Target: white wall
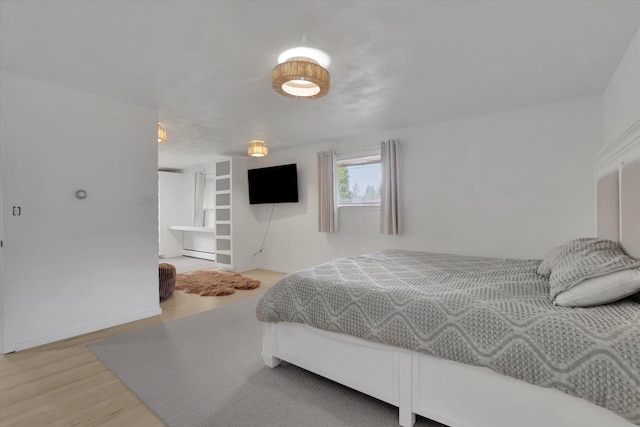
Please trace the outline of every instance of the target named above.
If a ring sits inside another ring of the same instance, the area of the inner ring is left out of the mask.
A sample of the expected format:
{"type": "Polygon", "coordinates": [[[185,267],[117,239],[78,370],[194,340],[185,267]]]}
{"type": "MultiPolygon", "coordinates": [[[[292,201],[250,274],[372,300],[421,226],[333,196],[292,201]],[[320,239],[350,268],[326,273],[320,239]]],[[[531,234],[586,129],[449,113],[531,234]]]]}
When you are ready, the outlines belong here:
{"type": "Polygon", "coordinates": [[[604,132],[605,146],[614,143],[622,134],[633,126],[640,118],[640,31],[638,31],[625,54],[604,93],[603,100],[604,132]]]}
{"type": "Polygon", "coordinates": [[[169,227],[179,225],[191,225],[191,221],[188,215],[188,208],[190,200],[185,193],[184,188],[185,177],[182,173],[176,172],[158,171],[158,178],[159,210],[159,256],[167,258],[181,256],[183,247],[183,232],[176,230],[170,230],[169,227]]]}
{"type": "Polygon", "coordinates": [[[0,75],[0,143],[2,147],[2,238],[4,242],[0,302],[3,307],[3,352],[17,350],[146,317],[159,314],[157,257],[158,243],[156,110],[127,103],[3,71],[0,75]],[[89,193],[85,200],[75,199],[74,194],[80,187],[89,193]],[[22,216],[7,215],[13,205],[22,207],[22,216]]]}
{"type": "MultiPolygon", "coordinates": [[[[397,248],[500,257],[539,258],[552,247],[571,238],[595,235],[595,200],[591,160],[602,146],[602,102],[599,96],[416,127],[384,131],[344,138],[309,147],[273,152],[265,159],[247,161],[247,167],[259,167],[296,162],[298,166],[301,203],[277,205],[267,240],[266,252],[256,265],[279,271],[289,272],[342,256],[350,256],[388,248],[397,248]],[[382,139],[399,138],[402,142],[404,233],[399,236],[383,236],[379,234],[379,210],[363,208],[340,209],[338,234],[317,233],[316,152],[327,148],[344,149],[378,144],[382,139]]],[[[271,205],[250,206],[245,202],[244,226],[250,228],[266,223],[271,205]]],[[[258,249],[263,234],[248,234],[234,240],[247,253],[258,249]]]]}

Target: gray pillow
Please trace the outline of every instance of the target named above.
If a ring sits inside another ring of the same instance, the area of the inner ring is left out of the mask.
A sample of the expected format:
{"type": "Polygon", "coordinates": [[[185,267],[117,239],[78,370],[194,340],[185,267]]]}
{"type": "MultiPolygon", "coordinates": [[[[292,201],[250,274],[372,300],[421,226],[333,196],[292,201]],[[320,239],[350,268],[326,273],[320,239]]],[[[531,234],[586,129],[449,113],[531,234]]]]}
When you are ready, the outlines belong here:
{"type": "MultiPolygon", "coordinates": [[[[587,279],[606,275],[618,271],[640,267],[640,262],[628,256],[619,244],[610,240],[598,239],[592,239],[587,241],[577,242],[572,246],[572,250],[551,265],[550,284],[550,297],[553,302],[560,293],[567,291],[587,279]]],[[[599,302],[601,305],[612,300],[599,302]]]]}
{"type": "Polygon", "coordinates": [[[567,242],[550,250],[542,260],[542,263],[538,266],[537,273],[548,278],[550,275],[552,270],[552,266],[557,263],[563,258],[570,253],[581,248],[584,243],[587,242],[597,240],[596,238],[579,238],[567,242]]]}

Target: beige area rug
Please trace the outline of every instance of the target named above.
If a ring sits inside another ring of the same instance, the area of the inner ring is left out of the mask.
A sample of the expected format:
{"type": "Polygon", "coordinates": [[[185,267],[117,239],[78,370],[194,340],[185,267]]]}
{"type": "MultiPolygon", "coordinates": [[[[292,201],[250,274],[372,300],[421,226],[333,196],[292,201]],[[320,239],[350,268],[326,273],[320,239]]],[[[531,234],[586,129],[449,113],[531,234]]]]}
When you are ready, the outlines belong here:
{"type": "MultiPolygon", "coordinates": [[[[263,324],[256,320],[255,309],[259,297],[253,297],[191,316],[117,336],[89,345],[90,350],[120,379],[169,427],[383,427],[398,426],[398,408],[287,363],[272,369],[265,366],[261,356],[263,324]]],[[[445,427],[440,424],[418,417],[415,427],[445,427]]]]}
{"type": "Polygon", "coordinates": [[[260,286],[260,281],[249,278],[238,273],[231,273],[208,270],[194,272],[176,275],[176,280],[175,289],[188,293],[198,294],[202,296],[221,296],[233,294],[237,290],[249,290],[254,289],[260,286]]]}

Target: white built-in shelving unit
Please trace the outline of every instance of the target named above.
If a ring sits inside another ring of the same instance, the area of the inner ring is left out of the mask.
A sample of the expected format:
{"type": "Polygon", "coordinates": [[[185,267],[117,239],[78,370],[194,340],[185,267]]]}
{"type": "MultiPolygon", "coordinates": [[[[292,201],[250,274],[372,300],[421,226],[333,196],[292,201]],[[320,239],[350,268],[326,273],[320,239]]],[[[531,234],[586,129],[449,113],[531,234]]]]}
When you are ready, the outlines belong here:
{"type": "Polygon", "coordinates": [[[216,243],[216,261],[219,267],[223,269],[233,269],[232,244],[232,169],[232,164],[231,159],[216,162],[215,173],[215,204],[216,208],[215,217],[216,243]]]}

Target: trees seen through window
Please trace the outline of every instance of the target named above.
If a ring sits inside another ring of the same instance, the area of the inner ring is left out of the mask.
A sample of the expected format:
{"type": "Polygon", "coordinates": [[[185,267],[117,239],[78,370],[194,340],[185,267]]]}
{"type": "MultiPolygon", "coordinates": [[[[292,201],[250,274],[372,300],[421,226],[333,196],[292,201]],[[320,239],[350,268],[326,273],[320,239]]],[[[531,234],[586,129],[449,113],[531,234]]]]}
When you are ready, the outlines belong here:
{"type": "Polygon", "coordinates": [[[339,161],[337,166],[338,178],[338,205],[380,205],[380,156],[366,157],[339,161]]]}

